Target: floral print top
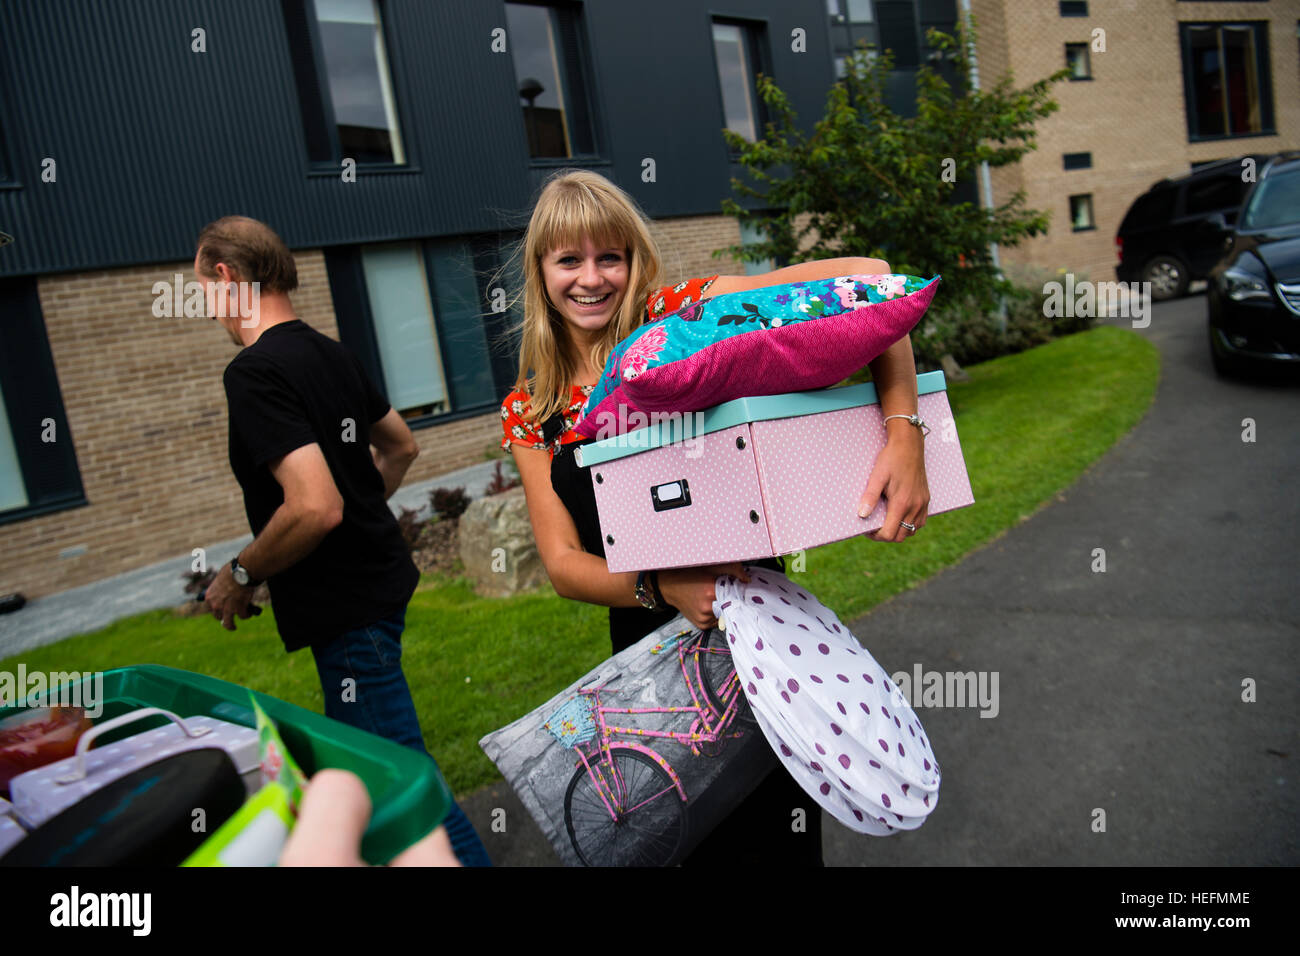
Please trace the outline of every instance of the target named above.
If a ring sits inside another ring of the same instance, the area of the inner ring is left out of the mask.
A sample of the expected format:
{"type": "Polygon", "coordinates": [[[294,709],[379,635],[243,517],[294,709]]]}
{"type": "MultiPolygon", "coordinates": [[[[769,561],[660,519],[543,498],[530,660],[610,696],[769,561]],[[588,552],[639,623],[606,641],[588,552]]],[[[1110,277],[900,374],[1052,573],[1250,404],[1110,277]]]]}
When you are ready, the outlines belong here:
{"type": "MultiPolygon", "coordinates": [[[[552,456],[561,445],[571,443],[582,438],[574,429],[587,398],[595,388],[594,384],[584,386],[576,385],[571,386],[570,402],[564,411],[564,432],[553,442],[546,447],[540,422],[531,422],[526,416],[530,403],[530,396],[522,389],[513,390],[504,400],[500,411],[504,435],[501,448],[508,450],[515,445],[522,447],[545,447],[552,456]]],[[[648,321],[653,321],[701,299],[718,276],[686,280],[671,287],[667,286],[652,291],[647,298],[648,321]]]]}

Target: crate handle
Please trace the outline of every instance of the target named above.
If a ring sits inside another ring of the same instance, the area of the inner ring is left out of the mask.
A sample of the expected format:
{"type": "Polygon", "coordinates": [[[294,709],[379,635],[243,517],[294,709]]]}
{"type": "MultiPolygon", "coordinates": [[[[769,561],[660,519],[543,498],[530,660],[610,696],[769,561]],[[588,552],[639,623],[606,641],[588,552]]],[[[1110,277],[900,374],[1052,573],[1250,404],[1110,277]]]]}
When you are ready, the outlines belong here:
{"type": "Polygon", "coordinates": [[[86,778],[85,755],[94,740],[102,734],[150,716],[159,715],[165,716],[178,725],[186,736],[196,738],[211,732],[212,728],[206,727],[188,728],[180,717],[172,712],[157,707],[148,707],[132,711],[95,726],[83,734],[78,740],[75,757],[76,763],[75,768],[69,773],[57,778],[55,782],[59,784],[76,783],[86,778]]]}

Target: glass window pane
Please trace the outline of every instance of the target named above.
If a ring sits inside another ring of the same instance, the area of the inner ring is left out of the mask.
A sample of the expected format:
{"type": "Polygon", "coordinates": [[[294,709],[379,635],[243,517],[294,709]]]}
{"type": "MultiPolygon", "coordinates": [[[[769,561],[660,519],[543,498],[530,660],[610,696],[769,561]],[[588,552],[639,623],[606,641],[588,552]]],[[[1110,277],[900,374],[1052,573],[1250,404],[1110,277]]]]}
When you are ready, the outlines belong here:
{"type": "Polygon", "coordinates": [[[0,393],[0,512],[26,506],[28,501],[16,451],[13,441],[2,393],[0,393]]]}
{"type": "Polygon", "coordinates": [[[1217,28],[1205,26],[1193,26],[1188,29],[1196,126],[1196,134],[1204,136],[1226,133],[1223,92],[1217,28]]]}
{"type": "Polygon", "coordinates": [[[753,142],[756,137],[753,102],[753,79],[747,54],[744,31],[739,25],[713,23],[713,35],[719,78],[723,100],[726,128],[753,142]]]}
{"type": "Polygon", "coordinates": [[[1086,44],[1066,44],[1066,58],[1067,66],[1071,71],[1071,79],[1081,79],[1090,77],[1088,48],[1086,44]]]}
{"type": "Polygon", "coordinates": [[[531,156],[567,158],[572,155],[566,92],[561,78],[565,75],[562,50],[557,37],[556,12],[545,7],[507,3],[506,10],[509,47],[513,60],[518,91],[523,103],[523,116],[531,156]]]}
{"type": "Polygon", "coordinates": [[[452,408],[457,409],[498,401],[491,368],[491,359],[483,317],[484,309],[471,252],[465,243],[456,241],[434,243],[430,252],[433,273],[436,321],[441,337],[452,394],[452,408]]]}
{"type": "Polygon", "coordinates": [[[863,23],[874,22],[874,18],[871,0],[848,0],[847,4],[849,21],[853,23],[863,23]]]}
{"type": "Polygon", "coordinates": [[[1091,195],[1077,195],[1069,197],[1072,228],[1076,231],[1093,228],[1093,225],[1091,195]]]}
{"type": "Polygon", "coordinates": [[[1255,34],[1252,28],[1245,26],[1224,26],[1222,30],[1222,39],[1227,106],[1231,133],[1238,134],[1259,132],[1261,128],[1258,88],[1258,71],[1255,53],[1255,34]]]}
{"type": "Polygon", "coordinates": [[[388,65],[377,8],[373,0],[314,0],[331,100],[343,155],[361,162],[380,162],[405,163],[388,65]]]}
{"type": "MultiPolygon", "coordinates": [[[[749,223],[740,223],[740,237],[742,244],[752,244],[766,241],[768,236],[749,223]]],[[[744,271],[745,275],[757,275],[771,271],[776,267],[770,258],[758,263],[744,262],[744,271]]]]}
{"type": "Polygon", "coordinates": [[[365,279],[389,401],[400,412],[428,413],[446,410],[447,392],[433,320],[433,313],[423,261],[418,246],[408,245],[363,248],[362,255],[365,279]]]}

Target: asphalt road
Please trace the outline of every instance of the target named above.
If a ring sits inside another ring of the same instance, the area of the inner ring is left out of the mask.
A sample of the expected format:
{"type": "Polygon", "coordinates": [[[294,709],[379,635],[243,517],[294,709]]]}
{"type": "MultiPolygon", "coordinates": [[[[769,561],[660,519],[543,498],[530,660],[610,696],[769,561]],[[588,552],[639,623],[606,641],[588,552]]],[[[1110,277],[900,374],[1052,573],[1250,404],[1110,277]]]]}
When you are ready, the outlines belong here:
{"type": "MultiPolygon", "coordinates": [[[[1294,489],[1300,465],[1300,386],[1294,379],[1227,382],[1214,377],[1206,343],[1203,295],[1156,306],[1145,335],[1162,353],[1161,379],[1155,402],[1143,421],[1054,502],[951,569],[850,624],[853,631],[889,671],[975,672],[997,691],[995,707],[917,708],[945,773],[937,807],[921,829],[883,839],[857,835],[825,817],[824,850],[828,865],[1295,865],[1300,863],[1300,808],[1294,764],[1300,757],[1300,543],[1300,513],[1294,489]],[[1254,420],[1254,442],[1243,441],[1243,419],[1254,420]],[[1105,551],[1105,572],[1095,571],[1097,548],[1105,551]]],[[[554,856],[506,785],[499,783],[462,802],[499,866],[555,863],[554,856]]]]}

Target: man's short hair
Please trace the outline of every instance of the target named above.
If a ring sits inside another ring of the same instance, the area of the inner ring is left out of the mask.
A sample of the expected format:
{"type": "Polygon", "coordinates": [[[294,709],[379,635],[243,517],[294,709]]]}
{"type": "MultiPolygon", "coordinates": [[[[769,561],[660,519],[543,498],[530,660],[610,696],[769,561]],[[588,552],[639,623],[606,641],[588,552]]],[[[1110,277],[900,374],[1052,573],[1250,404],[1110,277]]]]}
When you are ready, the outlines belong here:
{"type": "Polygon", "coordinates": [[[216,264],[225,263],[240,280],[260,283],[262,292],[287,293],[296,289],[298,284],[295,260],[282,239],[267,225],[257,220],[241,216],[226,216],[205,226],[198,238],[198,263],[202,272],[209,276],[216,275],[216,264]]]}

